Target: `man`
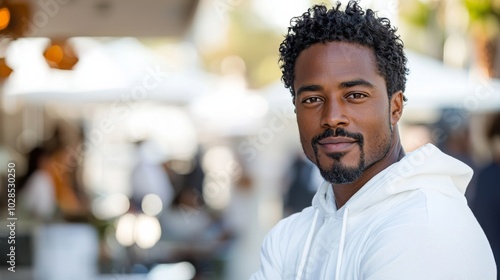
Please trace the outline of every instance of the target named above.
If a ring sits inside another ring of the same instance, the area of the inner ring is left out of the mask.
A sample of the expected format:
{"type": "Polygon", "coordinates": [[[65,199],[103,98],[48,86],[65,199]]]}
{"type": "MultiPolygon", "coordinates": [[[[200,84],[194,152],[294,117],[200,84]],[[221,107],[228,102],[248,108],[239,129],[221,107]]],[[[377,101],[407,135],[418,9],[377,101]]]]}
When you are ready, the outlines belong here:
{"type": "Polygon", "coordinates": [[[324,6],[314,6],[301,16],[294,19],[286,37],[280,47],[280,58],[285,86],[291,90],[303,149],[309,159],[318,166],[325,181],[316,194],[310,207],[280,222],[268,235],[263,243],[260,270],[250,279],[334,279],[338,280],[359,279],[393,279],[416,280],[442,279],[496,280],[496,270],[492,252],[483,232],[468,207],[463,194],[472,174],[471,169],[461,162],[444,154],[435,147],[428,144],[406,155],[400,141],[397,125],[402,115],[407,68],[402,42],[387,19],[377,17],[371,9],[364,11],[352,0],[342,12],[339,4],[329,10],[324,6]]]}

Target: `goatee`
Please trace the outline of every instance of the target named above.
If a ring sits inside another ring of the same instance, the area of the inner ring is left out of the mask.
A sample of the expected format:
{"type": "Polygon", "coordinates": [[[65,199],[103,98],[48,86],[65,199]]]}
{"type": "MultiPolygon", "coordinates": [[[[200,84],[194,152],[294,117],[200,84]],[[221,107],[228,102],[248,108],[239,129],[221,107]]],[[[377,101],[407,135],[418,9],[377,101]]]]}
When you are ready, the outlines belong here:
{"type": "Polygon", "coordinates": [[[311,143],[315,154],[317,165],[323,178],[331,184],[345,184],[354,182],[360,177],[365,169],[365,156],[363,148],[364,143],[364,139],[362,135],[358,133],[353,133],[345,131],[342,127],[335,129],[327,129],[321,134],[313,138],[311,143]],[[351,138],[358,144],[360,151],[360,158],[358,166],[350,167],[346,166],[340,162],[341,158],[347,154],[344,152],[326,154],[327,156],[333,159],[334,163],[332,167],[328,169],[321,166],[319,162],[318,149],[319,141],[325,138],[339,136],[351,138]]]}

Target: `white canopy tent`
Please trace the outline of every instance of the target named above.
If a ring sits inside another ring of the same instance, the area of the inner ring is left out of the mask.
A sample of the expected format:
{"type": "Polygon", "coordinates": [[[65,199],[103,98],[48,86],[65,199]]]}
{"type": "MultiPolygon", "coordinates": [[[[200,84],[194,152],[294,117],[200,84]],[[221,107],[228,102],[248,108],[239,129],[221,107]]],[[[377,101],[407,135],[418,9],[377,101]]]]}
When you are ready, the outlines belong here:
{"type": "Polygon", "coordinates": [[[437,60],[407,50],[408,64],[410,72],[405,93],[408,99],[407,108],[410,110],[433,110],[447,108],[455,108],[462,109],[473,112],[481,111],[500,110],[500,81],[496,80],[481,80],[473,77],[470,73],[464,70],[450,67],[437,60]]]}
{"type": "Polygon", "coordinates": [[[14,41],[7,51],[8,60],[14,69],[13,73],[6,83],[4,89],[6,97],[22,98],[26,102],[42,103],[49,101],[77,103],[151,100],[164,101],[176,104],[185,104],[208,90],[211,78],[196,65],[196,54],[193,47],[186,43],[175,45],[169,50],[165,50],[165,56],[158,55],[134,38],[126,38],[103,42],[90,38],[74,38],[72,42],[79,55],[79,62],[72,71],[50,69],[41,54],[48,43],[48,39],[38,38],[27,38],[14,41]]]}

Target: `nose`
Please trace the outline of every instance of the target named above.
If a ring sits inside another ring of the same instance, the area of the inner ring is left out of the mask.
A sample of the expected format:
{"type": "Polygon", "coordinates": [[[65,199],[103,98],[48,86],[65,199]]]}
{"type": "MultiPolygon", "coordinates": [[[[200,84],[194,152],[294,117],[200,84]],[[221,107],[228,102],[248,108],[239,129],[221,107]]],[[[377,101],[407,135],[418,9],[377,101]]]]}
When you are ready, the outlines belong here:
{"type": "Polygon", "coordinates": [[[332,128],[345,127],[349,125],[349,119],[346,114],[346,110],[345,105],[342,104],[342,101],[336,100],[328,100],[324,105],[321,114],[322,114],[321,121],[321,126],[325,128],[332,128]]]}

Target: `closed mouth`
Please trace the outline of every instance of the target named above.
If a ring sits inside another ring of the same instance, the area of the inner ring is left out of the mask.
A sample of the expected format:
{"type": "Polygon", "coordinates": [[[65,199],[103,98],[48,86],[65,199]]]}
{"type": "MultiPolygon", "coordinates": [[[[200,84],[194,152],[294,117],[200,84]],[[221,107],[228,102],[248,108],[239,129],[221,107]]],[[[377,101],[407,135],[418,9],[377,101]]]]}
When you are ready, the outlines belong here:
{"type": "Polygon", "coordinates": [[[344,137],[328,137],[318,141],[318,144],[322,145],[339,144],[348,143],[346,144],[358,142],[357,141],[357,140],[352,138],[344,137]]]}

